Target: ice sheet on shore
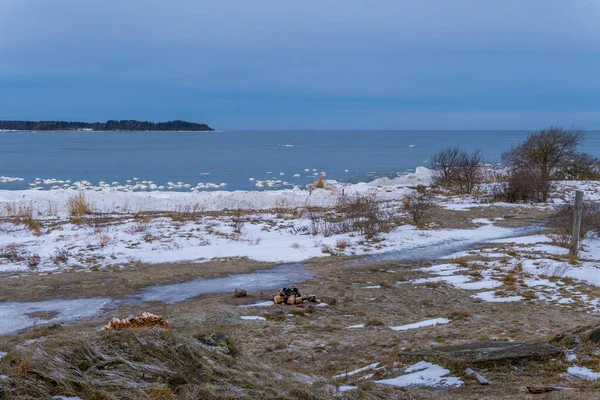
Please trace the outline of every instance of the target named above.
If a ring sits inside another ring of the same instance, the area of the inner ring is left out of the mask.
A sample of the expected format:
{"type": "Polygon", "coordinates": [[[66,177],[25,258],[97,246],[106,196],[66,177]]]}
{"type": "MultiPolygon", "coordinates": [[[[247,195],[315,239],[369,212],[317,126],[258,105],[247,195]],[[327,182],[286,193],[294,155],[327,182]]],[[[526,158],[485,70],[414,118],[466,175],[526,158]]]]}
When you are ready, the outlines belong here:
{"type": "Polygon", "coordinates": [[[3,335],[16,332],[22,329],[30,327],[40,323],[54,323],[89,318],[99,314],[102,308],[110,303],[111,299],[101,298],[87,298],[89,299],[66,300],[50,300],[46,301],[25,303],[9,302],[0,302],[0,335],[3,335]],[[47,312],[49,316],[47,319],[34,316],[29,316],[26,314],[38,313],[47,312]]]}
{"type": "Polygon", "coordinates": [[[400,387],[417,387],[421,386],[438,387],[444,386],[455,387],[460,387],[463,383],[459,378],[450,376],[450,370],[444,368],[438,365],[429,362],[421,361],[405,369],[406,374],[399,376],[395,378],[376,381],[378,383],[400,387]]]}

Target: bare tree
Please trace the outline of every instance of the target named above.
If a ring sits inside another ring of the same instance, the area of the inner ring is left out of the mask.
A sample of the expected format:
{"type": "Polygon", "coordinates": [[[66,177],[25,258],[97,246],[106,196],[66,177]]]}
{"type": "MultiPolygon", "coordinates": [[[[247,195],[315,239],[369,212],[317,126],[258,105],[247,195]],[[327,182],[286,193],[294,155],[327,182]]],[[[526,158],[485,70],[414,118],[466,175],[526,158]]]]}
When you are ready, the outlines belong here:
{"type": "Polygon", "coordinates": [[[450,147],[441,150],[434,154],[431,160],[433,167],[437,174],[435,179],[437,184],[449,188],[455,189],[462,193],[470,194],[478,183],[482,181],[482,155],[480,151],[476,150],[469,154],[464,150],[458,147],[450,148],[450,147]]]}
{"type": "Polygon", "coordinates": [[[482,153],[478,149],[469,154],[463,151],[459,158],[457,169],[457,183],[461,192],[464,193],[471,194],[474,189],[482,180],[482,153]]]}
{"type": "Polygon", "coordinates": [[[545,180],[550,180],[558,178],[564,170],[564,166],[571,165],[569,164],[581,154],[577,150],[577,146],[581,144],[584,138],[584,131],[577,128],[573,128],[566,129],[555,126],[550,127],[533,133],[522,143],[503,153],[502,156],[503,161],[513,170],[520,169],[525,169],[532,172],[538,172],[541,174],[540,179],[545,180]]]}
{"type": "Polygon", "coordinates": [[[431,164],[436,172],[437,174],[436,179],[436,183],[446,187],[450,185],[456,180],[456,169],[462,150],[458,147],[450,148],[452,147],[447,147],[432,155],[431,160],[431,164]]]}

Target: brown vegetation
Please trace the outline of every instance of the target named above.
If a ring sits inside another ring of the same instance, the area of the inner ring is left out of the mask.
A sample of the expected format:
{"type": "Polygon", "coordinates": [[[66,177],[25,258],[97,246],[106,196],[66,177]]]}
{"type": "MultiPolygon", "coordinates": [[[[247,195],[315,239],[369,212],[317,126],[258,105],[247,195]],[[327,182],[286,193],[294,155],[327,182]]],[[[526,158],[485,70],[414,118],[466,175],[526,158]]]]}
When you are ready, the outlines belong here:
{"type": "Polygon", "coordinates": [[[67,210],[70,216],[74,218],[80,218],[86,215],[92,214],[92,208],[90,202],[84,193],[80,192],[79,193],[71,197],[67,201],[67,210]]]}

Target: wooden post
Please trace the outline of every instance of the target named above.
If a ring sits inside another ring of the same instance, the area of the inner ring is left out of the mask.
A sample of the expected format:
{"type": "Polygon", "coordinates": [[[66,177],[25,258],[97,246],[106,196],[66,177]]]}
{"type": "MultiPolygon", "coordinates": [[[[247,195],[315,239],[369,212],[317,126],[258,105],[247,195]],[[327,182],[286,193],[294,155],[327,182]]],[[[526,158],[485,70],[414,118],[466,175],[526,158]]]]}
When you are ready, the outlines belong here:
{"type": "Polygon", "coordinates": [[[578,254],[580,233],[580,229],[583,210],[583,191],[576,191],[575,201],[573,215],[573,229],[570,250],[570,258],[576,258],[578,254]]]}

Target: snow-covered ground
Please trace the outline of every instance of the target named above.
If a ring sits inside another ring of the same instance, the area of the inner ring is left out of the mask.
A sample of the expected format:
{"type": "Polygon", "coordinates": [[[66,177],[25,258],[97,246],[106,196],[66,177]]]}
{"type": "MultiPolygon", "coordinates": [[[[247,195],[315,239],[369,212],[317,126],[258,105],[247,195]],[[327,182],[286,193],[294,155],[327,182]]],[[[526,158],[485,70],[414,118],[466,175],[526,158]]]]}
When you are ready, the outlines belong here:
{"type": "MultiPolygon", "coordinates": [[[[122,192],[111,188],[77,191],[72,189],[13,191],[0,191],[0,216],[8,217],[0,225],[0,272],[34,271],[41,274],[59,272],[68,268],[88,269],[138,261],[148,263],[190,261],[199,262],[216,258],[233,257],[247,257],[253,260],[275,262],[296,262],[333,253],[347,255],[378,254],[411,250],[426,251],[456,242],[468,245],[516,235],[513,229],[497,226],[494,219],[474,218],[475,227],[470,229],[418,229],[411,225],[400,225],[370,241],[357,232],[325,235],[312,232],[311,219],[304,213],[291,214],[277,211],[319,207],[325,208],[337,205],[342,196],[368,195],[382,201],[392,212],[401,214],[403,196],[414,191],[414,186],[431,184],[432,171],[420,166],[415,173],[393,179],[383,178],[367,183],[345,184],[329,182],[325,189],[304,190],[298,188],[274,191],[221,191],[194,193],[170,192],[122,192]],[[70,220],[66,203],[77,194],[83,195],[95,214],[85,218],[85,224],[70,220]],[[39,232],[9,218],[17,214],[23,209],[42,224],[39,232]],[[192,219],[175,220],[169,213],[191,213],[197,215],[192,219]]],[[[511,240],[515,246],[527,246],[527,252],[536,252],[536,257],[514,259],[507,267],[512,267],[518,262],[523,271],[533,277],[558,275],[600,285],[597,271],[600,249],[597,241],[587,240],[580,264],[572,267],[554,257],[566,254],[566,250],[553,245],[547,236],[535,235],[511,240]]],[[[433,277],[415,281],[414,284],[444,281],[462,289],[480,291],[474,295],[485,301],[522,300],[514,296],[496,296],[494,289],[500,286],[500,270],[505,272],[506,266],[488,262],[480,280],[474,279],[462,269],[431,270],[433,277]]],[[[529,207],[550,207],[568,200],[574,190],[585,190],[585,199],[600,199],[600,182],[558,182],[558,189],[548,205],[529,207]]],[[[504,203],[489,203],[485,198],[470,196],[440,196],[438,200],[440,205],[449,209],[466,209],[490,205],[515,207],[504,203]]],[[[506,253],[482,250],[486,258],[505,257],[506,253]]],[[[537,280],[535,287],[554,288],[537,280]]]]}

